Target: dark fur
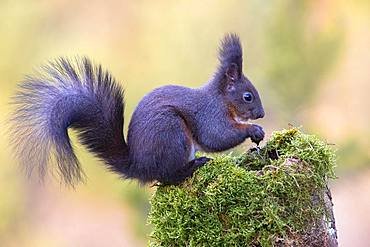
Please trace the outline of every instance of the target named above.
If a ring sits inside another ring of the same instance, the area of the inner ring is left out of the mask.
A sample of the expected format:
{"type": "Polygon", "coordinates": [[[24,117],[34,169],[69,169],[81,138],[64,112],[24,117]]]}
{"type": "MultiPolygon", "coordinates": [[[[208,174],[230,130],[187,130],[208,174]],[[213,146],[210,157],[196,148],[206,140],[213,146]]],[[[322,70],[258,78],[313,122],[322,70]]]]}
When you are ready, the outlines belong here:
{"type": "Polygon", "coordinates": [[[79,163],[73,151],[68,134],[68,128],[76,129],[80,140],[88,149],[107,164],[109,168],[127,178],[135,178],[142,182],[158,181],[173,184],[180,183],[208,160],[204,158],[192,160],[193,147],[209,152],[217,152],[229,149],[243,142],[246,138],[251,137],[253,141],[258,142],[262,139],[264,134],[261,127],[252,124],[246,125],[235,122],[233,118],[234,114],[246,120],[263,117],[263,109],[257,91],[242,72],[242,50],[239,39],[235,34],[226,36],[222,42],[219,54],[220,65],[211,81],[203,87],[195,89],[171,85],[155,89],[141,100],[133,114],[128,130],[127,145],[123,136],[123,91],[112,76],[100,66],[93,66],[88,59],[72,61],[62,58],[44,67],[45,74],[26,78],[15,98],[17,109],[12,120],[13,125],[12,134],[17,153],[22,163],[31,172],[36,166],[44,176],[50,158],[55,154],[58,170],[66,182],[72,184],[81,179],[81,171],[79,163]],[[250,91],[256,99],[251,103],[244,102],[242,96],[245,91],[250,91]]]}

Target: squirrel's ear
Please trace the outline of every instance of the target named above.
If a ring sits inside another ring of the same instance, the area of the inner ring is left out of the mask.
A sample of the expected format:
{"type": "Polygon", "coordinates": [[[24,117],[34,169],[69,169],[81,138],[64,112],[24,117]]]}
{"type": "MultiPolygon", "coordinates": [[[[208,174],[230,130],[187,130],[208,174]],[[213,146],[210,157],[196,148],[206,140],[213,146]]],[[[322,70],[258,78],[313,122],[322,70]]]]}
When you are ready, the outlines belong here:
{"type": "Polygon", "coordinates": [[[226,70],[225,74],[228,79],[232,81],[238,80],[240,77],[241,76],[239,70],[238,65],[235,63],[231,63],[226,69],[226,70]]]}
{"type": "Polygon", "coordinates": [[[235,34],[228,34],[222,39],[219,51],[219,59],[221,68],[229,79],[233,78],[235,80],[241,77],[242,71],[242,49],[239,37],[235,34]]]}

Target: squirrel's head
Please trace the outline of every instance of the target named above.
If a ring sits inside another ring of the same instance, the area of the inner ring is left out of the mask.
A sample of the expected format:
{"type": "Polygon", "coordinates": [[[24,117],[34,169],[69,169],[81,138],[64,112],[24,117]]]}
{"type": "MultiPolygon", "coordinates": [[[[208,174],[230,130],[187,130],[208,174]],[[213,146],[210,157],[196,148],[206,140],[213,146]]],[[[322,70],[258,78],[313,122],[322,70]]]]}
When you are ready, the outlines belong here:
{"type": "Polygon", "coordinates": [[[239,38],[236,34],[229,34],[223,39],[219,53],[220,66],[216,76],[219,89],[226,103],[233,118],[239,122],[245,122],[250,119],[256,119],[264,117],[264,111],[258,92],[254,86],[242,72],[242,50],[239,38]]]}

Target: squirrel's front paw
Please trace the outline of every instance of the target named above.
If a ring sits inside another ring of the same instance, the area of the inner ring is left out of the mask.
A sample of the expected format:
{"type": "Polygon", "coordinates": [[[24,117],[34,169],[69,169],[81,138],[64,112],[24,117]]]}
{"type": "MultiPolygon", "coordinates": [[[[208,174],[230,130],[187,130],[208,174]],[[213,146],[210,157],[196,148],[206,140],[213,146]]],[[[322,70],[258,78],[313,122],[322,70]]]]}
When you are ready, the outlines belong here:
{"type": "Polygon", "coordinates": [[[259,145],[260,141],[262,141],[264,138],[265,134],[262,127],[258,125],[254,125],[254,123],[250,128],[250,135],[251,141],[259,145]]]}

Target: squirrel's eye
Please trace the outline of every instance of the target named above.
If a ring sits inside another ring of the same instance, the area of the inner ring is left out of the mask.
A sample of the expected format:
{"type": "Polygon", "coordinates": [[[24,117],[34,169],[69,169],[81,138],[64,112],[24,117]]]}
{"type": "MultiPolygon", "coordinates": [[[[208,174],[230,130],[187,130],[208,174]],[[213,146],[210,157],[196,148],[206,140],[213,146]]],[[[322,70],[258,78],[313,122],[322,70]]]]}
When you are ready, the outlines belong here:
{"type": "Polygon", "coordinates": [[[252,102],[253,98],[253,97],[252,93],[248,92],[245,92],[243,95],[243,97],[244,101],[248,103],[252,102]]]}

